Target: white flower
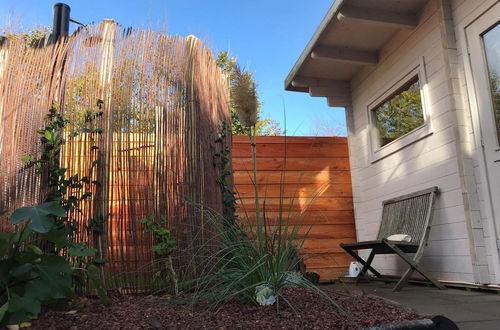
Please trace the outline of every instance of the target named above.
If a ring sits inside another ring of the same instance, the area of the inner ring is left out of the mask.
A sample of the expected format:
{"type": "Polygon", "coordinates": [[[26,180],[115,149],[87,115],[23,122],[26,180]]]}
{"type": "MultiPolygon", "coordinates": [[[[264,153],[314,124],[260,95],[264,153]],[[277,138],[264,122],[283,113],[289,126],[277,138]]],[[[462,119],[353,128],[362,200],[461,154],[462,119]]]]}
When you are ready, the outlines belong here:
{"type": "Polygon", "coordinates": [[[271,285],[267,284],[263,284],[258,286],[255,288],[255,300],[262,306],[272,305],[276,302],[277,298],[277,297],[276,293],[271,285]]]}

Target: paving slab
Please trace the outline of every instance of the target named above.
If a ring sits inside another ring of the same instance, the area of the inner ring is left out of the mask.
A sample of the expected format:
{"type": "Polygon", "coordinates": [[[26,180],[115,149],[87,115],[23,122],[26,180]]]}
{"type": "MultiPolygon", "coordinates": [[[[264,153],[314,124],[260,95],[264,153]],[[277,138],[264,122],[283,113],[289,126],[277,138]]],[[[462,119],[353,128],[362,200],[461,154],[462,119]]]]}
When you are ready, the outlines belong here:
{"type": "Polygon", "coordinates": [[[456,322],[486,321],[493,321],[497,320],[500,321],[500,317],[483,312],[477,311],[472,310],[467,308],[463,304],[447,305],[434,304],[434,301],[430,301],[426,304],[415,304],[402,303],[402,305],[406,306],[420,313],[427,315],[442,315],[456,322]]]}
{"type": "Polygon", "coordinates": [[[456,322],[456,323],[460,330],[498,330],[500,327],[500,323],[497,321],[474,321],[470,322],[456,322]]]}
{"type": "MultiPolygon", "coordinates": [[[[488,294],[486,295],[469,296],[461,297],[457,297],[453,298],[458,302],[471,303],[475,302],[479,303],[484,302],[492,302],[492,303],[496,302],[500,303],[500,294],[488,294]]],[[[444,297],[446,298],[444,299],[450,299],[448,298],[444,297]]]]}
{"type": "Polygon", "coordinates": [[[471,303],[464,303],[464,305],[463,305],[465,309],[473,311],[477,311],[483,313],[494,316],[500,319],[500,302],[473,302],[471,303]]]}
{"type": "Polygon", "coordinates": [[[439,290],[433,287],[429,287],[418,285],[409,285],[405,287],[399,292],[392,292],[393,283],[389,284],[374,281],[369,283],[351,284],[346,284],[336,285],[336,289],[350,291],[352,292],[361,291],[367,294],[372,294],[393,301],[424,315],[443,315],[454,321],[458,325],[460,329],[476,329],[487,330],[491,329],[500,330],[500,294],[496,293],[457,289],[439,290]]]}

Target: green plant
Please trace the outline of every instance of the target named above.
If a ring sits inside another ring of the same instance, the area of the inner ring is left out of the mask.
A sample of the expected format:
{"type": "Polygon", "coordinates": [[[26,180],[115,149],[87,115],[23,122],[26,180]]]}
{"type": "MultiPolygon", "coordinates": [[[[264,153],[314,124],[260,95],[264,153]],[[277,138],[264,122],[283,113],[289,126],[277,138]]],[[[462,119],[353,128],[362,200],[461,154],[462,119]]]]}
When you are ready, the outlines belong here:
{"type": "Polygon", "coordinates": [[[27,48],[42,47],[50,35],[51,31],[51,27],[42,27],[28,31],[23,31],[19,32],[11,31],[4,29],[3,34],[5,34],[8,39],[13,40],[22,40],[25,47],[27,48]]]}
{"type": "Polygon", "coordinates": [[[12,233],[0,233],[0,325],[16,324],[36,318],[41,310],[41,306],[47,302],[69,298],[73,296],[72,283],[71,278],[73,270],[66,258],[58,255],[49,255],[43,252],[35,243],[30,241],[33,231],[42,234],[48,239],[56,237],[48,234],[54,231],[56,217],[66,217],[66,212],[56,201],[35,206],[20,208],[13,212],[10,219],[12,223],[20,225],[24,222],[30,220],[22,229],[12,233]]]}
{"type": "MultiPolygon", "coordinates": [[[[50,191],[45,201],[57,201],[68,211],[72,211],[82,201],[92,196],[90,189],[90,185],[97,185],[99,182],[91,180],[93,170],[97,162],[93,163],[87,175],[81,177],[77,174],[67,177],[65,168],[61,167],[60,162],[60,157],[61,149],[65,142],[63,138],[63,131],[67,128],[69,121],[64,118],[57,105],[53,105],[45,117],[46,124],[44,128],[37,131],[40,136],[42,147],[42,153],[39,159],[29,155],[22,156],[21,160],[27,164],[26,167],[34,167],[38,173],[45,173],[48,177],[48,186],[50,191]]],[[[102,115],[102,100],[97,100],[97,111],[88,111],[85,117],[86,126],[77,131],[68,132],[69,137],[74,137],[81,133],[102,133],[102,129],[92,127],[92,122],[102,115]]],[[[99,148],[93,144],[90,151],[94,152],[99,148]]]]}
{"type": "MultiPolygon", "coordinates": [[[[60,157],[61,149],[64,144],[63,133],[69,123],[58,109],[58,105],[53,105],[45,117],[46,124],[44,128],[37,131],[40,136],[42,148],[42,153],[39,159],[29,156],[23,156],[21,160],[27,163],[27,167],[35,167],[36,171],[48,177],[49,192],[45,200],[47,202],[56,202],[67,212],[78,210],[79,203],[93,196],[89,186],[99,184],[91,179],[96,162],[94,161],[89,171],[88,175],[81,177],[77,174],[67,177],[67,169],[62,167],[60,163],[60,157]]],[[[82,243],[73,242],[72,238],[77,228],[71,223],[64,221],[60,218],[55,218],[53,232],[50,237],[56,237],[57,244],[50,244],[44,248],[47,252],[60,253],[62,249],[68,248],[69,257],[76,257],[75,262],[86,263],[81,257],[90,257],[95,255],[96,249],[88,248],[82,243]]],[[[88,112],[85,119],[87,126],[78,131],[68,132],[69,137],[76,137],[80,132],[89,133],[103,133],[101,128],[89,128],[94,120],[101,116],[102,100],[98,100],[96,106],[99,111],[88,112]]],[[[97,150],[98,146],[92,145],[91,151],[97,150]]]]}
{"type": "Polygon", "coordinates": [[[234,190],[234,186],[231,182],[232,173],[231,170],[231,151],[229,143],[227,141],[227,133],[229,132],[229,128],[226,122],[224,122],[220,125],[215,143],[217,151],[214,154],[214,166],[219,169],[220,176],[216,180],[221,189],[223,209],[222,214],[226,222],[233,224],[238,221],[238,217],[236,214],[236,204],[237,198],[234,190]]]}
{"type": "MultiPolygon", "coordinates": [[[[59,157],[64,142],[62,134],[67,122],[54,105],[45,117],[46,123],[45,127],[38,131],[42,145],[42,154],[39,159],[29,156],[23,156],[22,161],[26,162],[28,167],[35,167],[36,172],[46,176],[50,190],[45,203],[34,206],[27,206],[16,209],[10,216],[10,221],[20,229],[10,233],[0,233],[0,324],[17,324],[37,317],[43,305],[55,302],[64,302],[74,296],[74,283],[89,281],[93,285],[104,304],[110,303],[99,277],[97,268],[92,261],[97,249],[87,247],[84,243],[74,242],[72,238],[76,230],[75,226],[66,220],[68,211],[78,210],[78,203],[91,196],[90,191],[81,192],[85,185],[96,184],[90,181],[89,176],[80,178],[76,175],[66,179],[66,169],[60,166],[59,157]]],[[[76,132],[69,134],[75,136],[76,132]]]]}
{"type": "Polygon", "coordinates": [[[106,296],[97,275],[97,268],[91,264],[84,269],[74,267],[67,257],[58,254],[45,252],[37,245],[41,241],[48,241],[52,243],[59,249],[65,249],[69,257],[77,258],[90,257],[95,254],[95,249],[87,248],[84,245],[72,242],[69,238],[67,228],[61,228],[58,221],[62,218],[66,218],[66,210],[57,202],[52,201],[35,206],[22,207],[14,211],[9,219],[12,223],[21,226],[21,229],[11,233],[0,233],[0,325],[16,324],[36,318],[40,312],[43,305],[57,302],[61,303],[74,296],[74,277],[76,271],[83,270],[96,289],[104,304],[108,304],[109,300],[106,296]]]}
{"type": "Polygon", "coordinates": [[[285,214],[274,223],[264,215],[258,223],[245,221],[228,227],[221,216],[205,210],[206,217],[214,227],[221,240],[221,245],[218,251],[205,258],[204,276],[197,279],[194,284],[195,290],[193,303],[206,303],[206,307],[217,308],[235,297],[239,297],[250,303],[257,304],[268,304],[272,302],[279,310],[279,304],[281,299],[294,308],[292,304],[281,295],[281,290],[286,287],[295,286],[303,287],[313,291],[325,299],[335,304],[333,300],[295,270],[297,266],[296,251],[301,248],[304,238],[298,239],[298,226],[290,224],[289,220],[285,219],[285,214]]]}
{"type": "Polygon", "coordinates": [[[253,184],[255,192],[255,219],[251,219],[247,216],[237,222],[228,223],[224,217],[200,207],[200,212],[204,212],[205,217],[216,232],[220,241],[215,252],[204,258],[205,264],[203,275],[194,281],[193,303],[197,304],[201,303],[210,308],[218,308],[234,297],[239,297],[248,302],[258,305],[274,305],[279,311],[280,301],[284,301],[294,310],[293,304],[281,294],[283,287],[302,287],[314,292],[343,311],[334,300],[296,271],[300,259],[297,252],[302,248],[306,236],[299,239],[300,220],[291,222],[290,210],[284,209],[283,190],[281,190],[280,204],[277,218],[271,219],[266,213],[265,201],[260,200],[257,178],[255,128],[258,119],[255,114],[257,107],[255,85],[248,75],[237,70],[233,83],[233,100],[242,125],[246,126],[250,140],[253,168],[253,184]]]}
{"type": "MultiPolygon", "coordinates": [[[[144,232],[153,232],[154,241],[153,250],[157,256],[159,256],[162,260],[169,279],[172,282],[174,295],[178,295],[178,276],[174,269],[171,254],[177,249],[177,240],[171,236],[171,229],[167,227],[167,222],[165,217],[152,215],[147,218],[139,220],[139,222],[145,225],[144,232]]],[[[161,271],[156,275],[161,277],[161,271]]]]}

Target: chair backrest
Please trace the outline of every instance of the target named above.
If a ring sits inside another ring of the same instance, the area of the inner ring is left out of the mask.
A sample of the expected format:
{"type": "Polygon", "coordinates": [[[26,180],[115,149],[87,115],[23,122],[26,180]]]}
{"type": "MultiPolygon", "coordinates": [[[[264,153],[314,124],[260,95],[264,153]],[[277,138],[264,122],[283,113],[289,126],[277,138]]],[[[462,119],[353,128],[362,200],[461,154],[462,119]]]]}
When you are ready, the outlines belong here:
{"type": "Polygon", "coordinates": [[[382,219],[377,239],[386,238],[394,234],[408,234],[411,238],[410,243],[417,245],[423,244],[427,239],[432,219],[433,207],[435,198],[439,191],[438,187],[434,187],[419,191],[392,199],[383,202],[383,208],[382,219]]]}

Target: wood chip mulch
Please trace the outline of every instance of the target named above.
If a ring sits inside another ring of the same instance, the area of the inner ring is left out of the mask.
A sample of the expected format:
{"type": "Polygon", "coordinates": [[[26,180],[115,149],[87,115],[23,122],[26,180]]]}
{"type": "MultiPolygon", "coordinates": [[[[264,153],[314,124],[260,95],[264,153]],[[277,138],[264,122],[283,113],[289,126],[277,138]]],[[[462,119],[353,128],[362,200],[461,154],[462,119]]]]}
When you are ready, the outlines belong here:
{"type": "Polygon", "coordinates": [[[97,299],[80,298],[69,311],[47,311],[34,321],[32,329],[63,329],[67,330],[90,329],[224,329],[356,329],[423,318],[423,316],[377,297],[360,293],[350,295],[327,288],[326,292],[351,315],[346,317],[333,306],[309,291],[289,288],[283,291],[283,295],[294,304],[295,311],[281,301],[279,314],[274,306],[261,307],[241,303],[237,301],[226,304],[218,313],[208,310],[193,310],[191,306],[170,304],[166,299],[143,295],[122,295],[116,294],[112,296],[112,307],[104,307],[97,299]]]}

